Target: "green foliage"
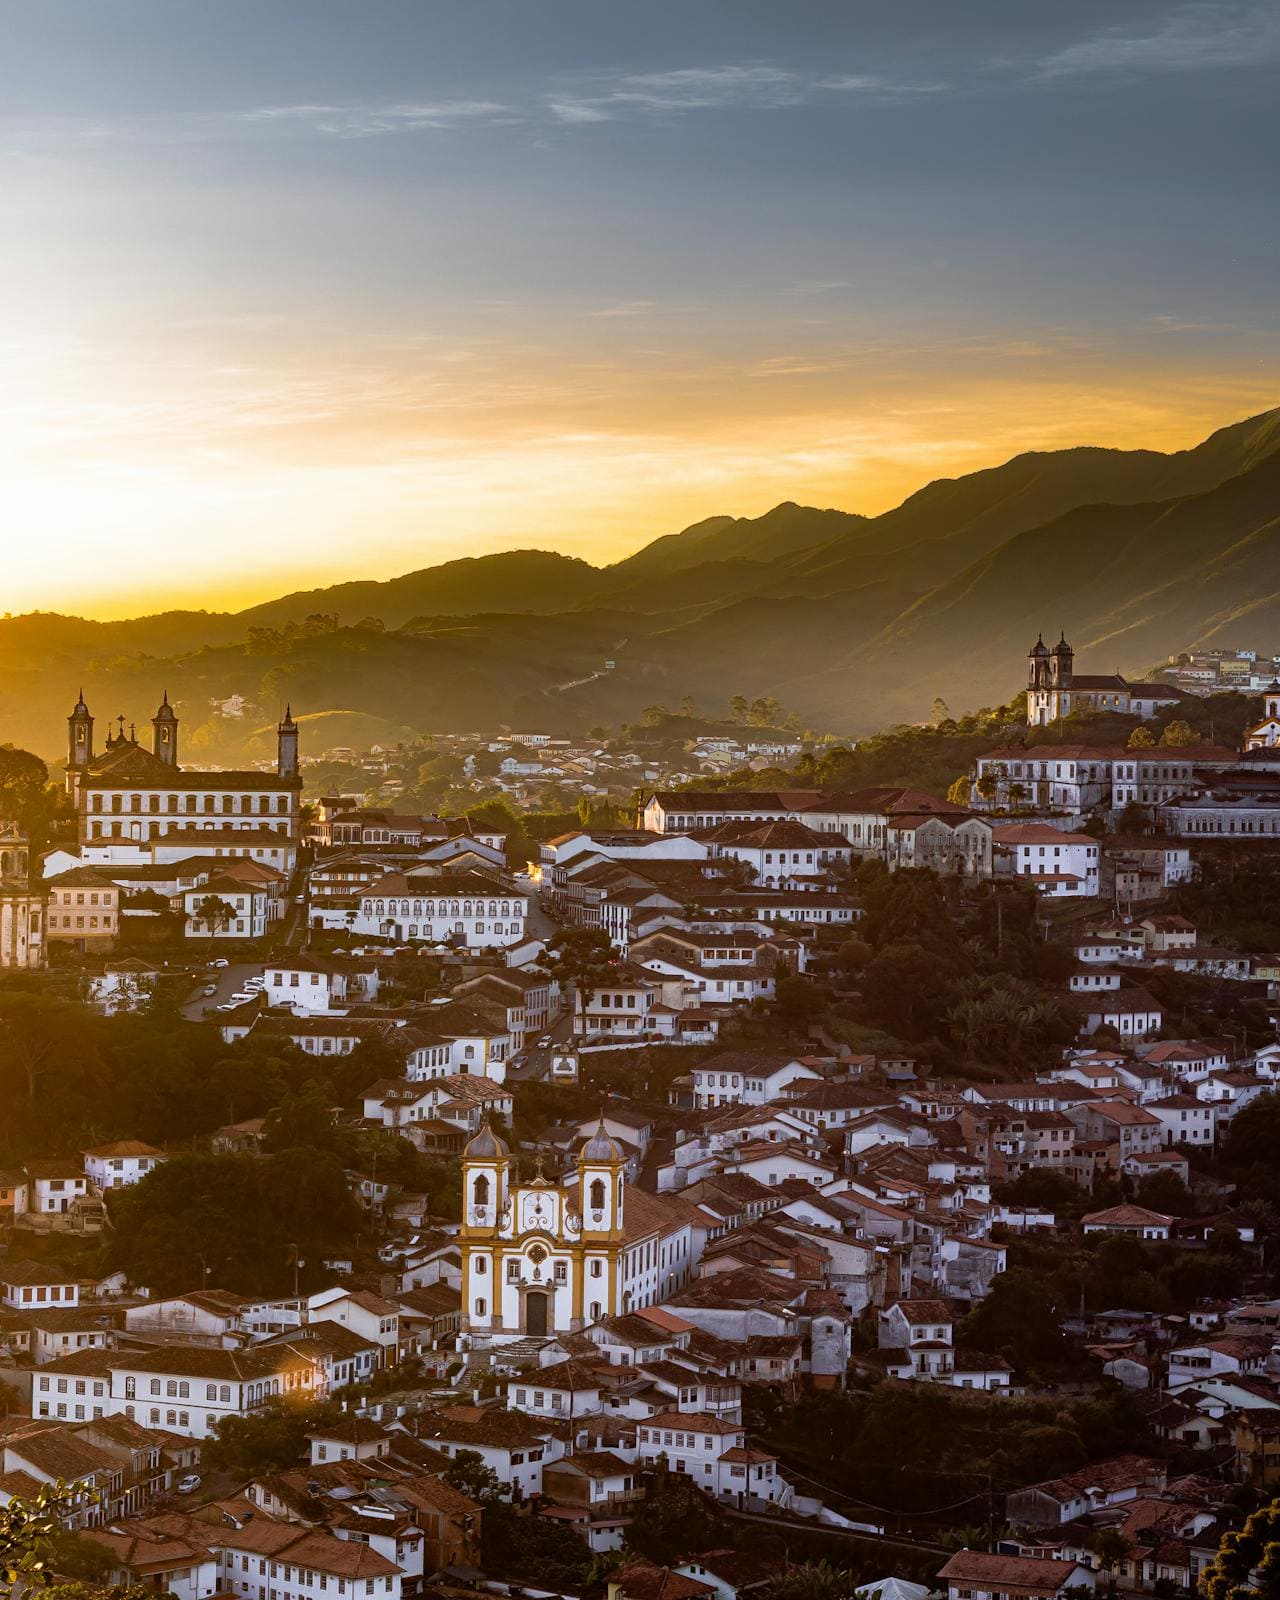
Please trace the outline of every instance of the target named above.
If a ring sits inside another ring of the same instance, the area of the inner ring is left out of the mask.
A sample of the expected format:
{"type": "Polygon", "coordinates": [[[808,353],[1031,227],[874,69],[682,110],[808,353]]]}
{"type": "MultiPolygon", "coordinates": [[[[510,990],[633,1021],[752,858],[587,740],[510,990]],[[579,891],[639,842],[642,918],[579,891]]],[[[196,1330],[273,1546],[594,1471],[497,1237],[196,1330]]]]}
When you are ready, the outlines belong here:
{"type": "Polygon", "coordinates": [[[61,1531],[62,1518],[85,1496],[93,1493],[84,1485],[56,1481],[41,1485],[37,1494],[27,1499],[15,1498],[0,1509],[0,1582],[11,1589],[51,1583],[54,1556],[61,1531]]]}
{"type": "Polygon", "coordinates": [[[1271,1600],[1280,1600],[1280,1501],[1274,1501],[1252,1513],[1241,1530],[1224,1532],[1213,1561],[1201,1572],[1199,1588],[1206,1600],[1271,1600]]]}
{"type": "Polygon", "coordinates": [[[536,963],[536,970],[555,978],[564,990],[573,989],[578,1007],[585,1010],[599,988],[615,974],[617,955],[607,934],[601,928],[567,927],[559,930],[548,942],[542,958],[536,963]]]}
{"type": "Polygon", "coordinates": [[[683,1475],[667,1472],[662,1458],[643,1502],[638,1505],[627,1534],[628,1548],[658,1565],[667,1566],[683,1558],[691,1551],[712,1548],[724,1542],[721,1536],[723,1522],[695,1487],[683,1475]]]}
{"type": "Polygon", "coordinates": [[[1052,1290],[1038,1274],[1014,1267],[995,1277],[985,1298],[978,1303],[957,1329],[957,1342],[964,1346],[1002,1355],[1021,1373],[1036,1365],[1052,1365],[1062,1360],[1067,1344],[1059,1323],[1065,1309],[1056,1303],[1052,1290]]]}
{"type": "Polygon", "coordinates": [[[109,1252],[111,1265],[158,1294],[191,1287],[193,1258],[203,1255],[212,1284],[246,1294],[282,1294],[292,1289],[296,1245],[302,1287],[316,1288],[323,1282],[321,1258],[347,1249],[362,1220],[359,1207],[349,1193],[342,1163],[330,1152],[301,1148],[261,1157],[245,1155],[187,1155],[168,1160],[118,1197],[109,1252]]]}
{"type": "Polygon", "coordinates": [[[202,1444],[201,1463],[206,1471],[227,1473],[239,1480],[265,1473],[282,1471],[298,1464],[307,1448],[307,1435],[318,1426],[333,1421],[336,1415],[336,1407],[297,1405],[273,1399],[260,1409],[243,1416],[229,1415],[213,1424],[213,1433],[202,1444]]]}
{"type": "Polygon", "coordinates": [[[857,1590],[851,1572],[834,1566],[824,1559],[793,1565],[768,1582],[761,1592],[762,1600],[848,1600],[857,1590]]]}
{"type": "Polygon", "coordinates": [[[488,1508],[502,1498],[506,1492],[496,1473],[486,1465],[478,1451],[462,1450],[457,1452],[441,1475],[444,1481],[477,1504],[488,1508]]]}

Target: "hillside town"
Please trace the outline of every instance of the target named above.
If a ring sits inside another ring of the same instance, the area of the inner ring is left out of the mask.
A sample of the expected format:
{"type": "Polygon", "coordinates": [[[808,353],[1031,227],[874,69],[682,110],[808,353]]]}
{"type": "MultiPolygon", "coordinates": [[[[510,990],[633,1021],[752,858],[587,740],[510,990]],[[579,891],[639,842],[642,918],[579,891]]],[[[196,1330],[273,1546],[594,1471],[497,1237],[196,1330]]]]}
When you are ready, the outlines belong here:
{"type": "MultiPolygon", "coordinates": [[[[942,794],[915,784],[827,785],[804,743],[742,737],[660,784],[632,765],[631,814],[585,804],[567,818],[404,812],[361,792],[306,793],[302,723],[285,707],[270,768],[184,766],[179,712],[163,692],[147,739],[118,716],[103,739],[82,694],[69,712],[63,773],[12,750],[0,844],[0,1218],[0,1512],[53,1487],[68,1558],[82,1574],[193,1600],[524,1593],[643,1600],[798,1596],[821,1569],[892,1600],[1192,1593],[1220,1544],[1280,1481],[1280,1193],[1273,1171],[1280,1126],[1280,933],[1269,943],[1280,863],[1280,682],[1268,677],[1234,747],[1197,737],[1183,716],[1190,690],[1077,673],[1070,644],[1030,649],[1024,714],[942,794]]],[[[532,734],[510,772],[562,758],[532,734]]]]}

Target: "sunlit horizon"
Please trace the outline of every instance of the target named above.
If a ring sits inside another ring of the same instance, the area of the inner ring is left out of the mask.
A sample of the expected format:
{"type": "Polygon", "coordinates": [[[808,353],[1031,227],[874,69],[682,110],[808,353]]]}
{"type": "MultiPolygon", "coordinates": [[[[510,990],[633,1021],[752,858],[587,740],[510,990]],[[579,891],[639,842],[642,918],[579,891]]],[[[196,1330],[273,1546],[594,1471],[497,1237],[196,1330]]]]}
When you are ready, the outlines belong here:
{"type": "Polygon", "coordinates": [[[373,0],[355,28],[342,0],[226,0],[217,7],[156,0],[68,1],[13,16],[0,69],[0,158],[7,245],[0,262],[0,525],[5,531],[5,608],[116,618],[167,608],[238,609],[292,590],[396,575],[464,556],[542,547],[603,565],[710,515],[756,516],[786,499],[874,516],[933,480],[992,466],[1020,452],[1082,445],[1176,450],[1280,401],[1280,342],[1267,214],[1258,204],[1275,116],[1266,69],[1280,59],[1280,28],[1267,8],[1240,5],[1223,29],[1193,6],[1085,0],[1065,14],[989,0],[964,12],[926,0],[909,28],[879,7],[801,0],[792,9],[654,4],[642,18],[572,0],[479,0],[464,10],[373,0]]]}

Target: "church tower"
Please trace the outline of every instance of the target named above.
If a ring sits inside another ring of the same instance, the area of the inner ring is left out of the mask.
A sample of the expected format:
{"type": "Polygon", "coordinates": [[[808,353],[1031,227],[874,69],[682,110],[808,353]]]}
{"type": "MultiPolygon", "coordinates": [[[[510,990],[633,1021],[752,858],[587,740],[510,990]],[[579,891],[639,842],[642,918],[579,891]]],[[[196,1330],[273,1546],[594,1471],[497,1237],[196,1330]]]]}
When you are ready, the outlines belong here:
{"type": "Polygon", "coordinates": [[[87,768],[93,760],[93,737],[94,719],[86,706],[81,688],[76,705],[68,718],[68,770],[75,769],[82,770],[87,768]]]}
{"type": "MultiPolygon", "coordinates": [[[[1052,651],[1050,659],[1050,674],[1052,686],[1060,690],[1068,690],[1072,687],[1074,652],[1065,639],[1065,634],[1061,633],[1059,642],[1052,651]]],[[[1062,714],[1066,714],[1065,707],[1062,714]]]]}
{"type": "Polygon", "coordinates": [[[624,1240],[624,1171],[627,1158],[618,1143],[606,1132],[602,1115],[596,1131],[582,1146],[578,1160],[578,1190],[585,1272],[582,1307],[588,1321],[594,1321],[604,1314],[613,1314],[622,1308],[619,1258],[624,1240]]]}
{"type": "Polygon", "coordinates": [[[462,1151],[462,1218],[460,1239],[463,1268],[461,1297],[463,1315],[471,1329],[484,1330],[501,1324],[498,1236],[509,1201],[510,1153],[505,1141],[495,1134],[486,1121],[462,1151]]]}
{"type": "Polygon", "coordinates": [[[177,767],[178,720],[165,692],[161,704],[152,720],[153,728],[153,751],[156,757],[171,767],[177,767]]]}
{"type": "Polygon", "coordinates": [[[280,778],[289,778],[298,776],[298,727],[291,714],[291,703],[286,708],[284,718],[278,725],[278,756],[277,771],[280,778]]]}
{"type": "Polygon", "coordinates": [[[1028,691],[1033,691],[1047,687],[1049,651],[1040,634],[1028,654],[1028,670],[1027,683],[1028,691]]]}

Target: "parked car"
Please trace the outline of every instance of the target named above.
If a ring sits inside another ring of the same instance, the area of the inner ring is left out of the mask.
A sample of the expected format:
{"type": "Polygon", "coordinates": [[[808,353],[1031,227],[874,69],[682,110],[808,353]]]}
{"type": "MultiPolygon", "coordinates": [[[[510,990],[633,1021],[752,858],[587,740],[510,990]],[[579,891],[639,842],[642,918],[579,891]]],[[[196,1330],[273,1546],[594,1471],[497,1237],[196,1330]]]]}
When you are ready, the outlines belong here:
{"type": "Polygon", "coordinates": [[[177,1493],[185,1495],[190,1494],[196,1491],[201,1485],[202,1480],[199,1474],[192,1473],[185,1476],[180,1480],[177,1486],[177,1493]]]}
{"type": "Polygon", "coordinates": [[[215,983],[211,983],[204,986],[202,992],[205,997],[211,997],[217,993],[218,985],[215,983]]]}
{"type": "Polygon", "coordinates": [[[541,1049],[549,1049],[553,1043],[552,1037],[548,1034],[539,1038],[537,1046],[541,1049]]]}
{"type": "Polygon", "coordinates": [[[208,964],[210,968],[227,968],[229,964],[228,958],[216,958],[211,960],[208,964]]]}

